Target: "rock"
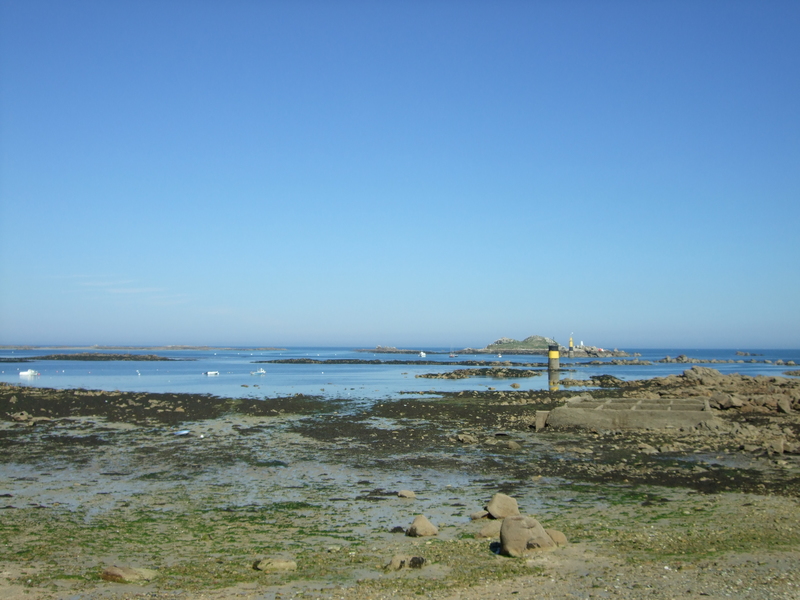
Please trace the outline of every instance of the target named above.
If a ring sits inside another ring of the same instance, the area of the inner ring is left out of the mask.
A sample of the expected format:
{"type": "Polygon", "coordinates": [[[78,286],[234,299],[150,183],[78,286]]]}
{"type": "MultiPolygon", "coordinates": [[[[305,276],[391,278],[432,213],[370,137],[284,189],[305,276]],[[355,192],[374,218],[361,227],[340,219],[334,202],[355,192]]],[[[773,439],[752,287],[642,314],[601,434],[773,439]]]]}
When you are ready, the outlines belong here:
{"type": "Polygon", "coordinates": [[[419,537],[434,536],[438,534],[438,528],[431,523],[424,515],[417,515],[408,530],[406,531],[406,535],[412,537],[419,537]]]}
{"type": "Polygon", "coordinates": [[[559,547],[566,546],[568,542],[566,536],[561,532],[557,530],[551,529],[545,529],[545,531],[554,543],[559,547]]]}
{"type": "Polygon", "coordinates": [[[490,515],[488,511],[484,510],[470,514],[470,519],[473,520],[478,520],[488,518],[490,515]]]}
{"type": "Polygon", "coordinates": [[[456,440],[462,443],[467,444],[477,444],[479,440],[474,436],[470,434],[459,434],[456,436],[456,440]]]}
{"type": "Polygon", "coordinates": [[[397,493],[398,497],[403,498],[411,499],[416,498],[416,493],[410,490],[402,490],[397,493]]]}
{"type": "Polygon", "coordinates": [[[518,515],[505,518],[500,531],[501,554],[514,557],[519,557],[533,551],[554,548],[555,544],[538,521],[531,517],[518,515]]]}
{"type": "Polygon", "coordinates": [[[505,494],[500,493],[496,493],[492,498],[486,508],[486,509],[493,519],[502,519],[511,516],[520,515],[517,501],[513,498],[505,494]]]}
{"type": "Polygon", "coordinates": [[[777,400],[777,407],[778,411],[788,414],[792,412],[791,401],[785,396],[784,396],[777,400]]]}
{"type": "Polygon", "coordinates": [[[713,408],[722,409],[729,407],[731,396],[728,394],[718,392],[713,394],[712,394],[708,401],[709,405],[713,408]]]}
{"type": "Polygon", "coordinates": [[[518,383],[513,383],[509,386],[514,389],[518,389],[520,388],[520,384],[518,383]]]}
{"type": "Polygon", "coordinates": [[[800,443],[788,443],[788,442],[784,444],[784,453],[789,454],[800,454],[800,443]]]}
{"type": "Polygon", "coordinates": [[[550,411],[541,411],[537,410],[535,414],[535,431],[538,432],[545,428],[548,417],[549,417],[550,411]]]}
{"type": "Polygon", "coordinates": [[[10,416],[13,421],[18,422],[26,422],[33,418],[31,415],[25,411],[21,411],[16,413],[12,413],[10,416]]]}
{"type": "Polygon", "coordinates": [[[422,567],[426,561],[424,557],[405,555],[395,555],[386,566],[386,570],[397,571],[406,568],[418,569],[422,567]]]}
{"type": "Polygon", "coordinates": [[[150,581],[156,577],[156,571],[145,569],[126,567],[111,566],[104,569],[100,575],[103,580],[118,583],[130,583],[142,581],[150,581]]]}
{"type": "Polygon", "coordinates": [[[741,408],[744,404],[743,399],[737,395],[719,394],[715,394],[711,397],[717,396],[721,396],[720,408],[724,409],[735,408],[741,408]]]}
{"type": "Polygon", "coordinates": [[[494,538],[499,536],[503,521],[501,520],[493,520],[486,524],[479,532],[476,537],[481,538],[494,538]]]}
{"type": "Polygon", "coordinates": [[[764,444],[764,448],[768,454],[784,454],[784,444],[785,440],[781,437],[765,441],[764,444]]]}
{"type": "Polygon", "coordinates": [[[297,564],[294,560],[290,560],[274,558],[266,558],[268,559],[256,560],[253,564],[253,569],[261,571],[292,571],[297,570],[297,564]]]}
{"type": "Polygon", "coordinates": [[[513,451],[521,450],[522,446],[517,442],[516,442],[512,440],[506,442],[505,445],[506,448],[513,451]]]}
{"type": "Polygon", "coordinates": [[[644,443],[640,443],[638,446],[638,450],[644,454],[652,455],[659,453],[658,449],[648,444],[644,443]]]}
{"type": "Polygon", "coordinates": [[[718,370],[706,367],[695,366],[689,369],[688,369],[683,372],[683,377],[688,380],[694,383],[701,383],[705,385],[719,381],[722,377],[722,375],[718,370]]]}

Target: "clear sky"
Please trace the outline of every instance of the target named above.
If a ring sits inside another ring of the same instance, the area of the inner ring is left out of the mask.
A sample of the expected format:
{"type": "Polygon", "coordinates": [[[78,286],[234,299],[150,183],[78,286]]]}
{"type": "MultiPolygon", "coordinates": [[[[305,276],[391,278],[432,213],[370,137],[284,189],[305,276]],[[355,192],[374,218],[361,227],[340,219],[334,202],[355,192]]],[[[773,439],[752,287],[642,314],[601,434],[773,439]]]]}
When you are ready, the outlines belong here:
{"type": "Polygon", "coordinates": [[[798,348],[800,332],[800,1],[406,1],[0,0],[0,344],[122,344],[478,346],[502,336],[546,335],[609,347],[798,348]]]}

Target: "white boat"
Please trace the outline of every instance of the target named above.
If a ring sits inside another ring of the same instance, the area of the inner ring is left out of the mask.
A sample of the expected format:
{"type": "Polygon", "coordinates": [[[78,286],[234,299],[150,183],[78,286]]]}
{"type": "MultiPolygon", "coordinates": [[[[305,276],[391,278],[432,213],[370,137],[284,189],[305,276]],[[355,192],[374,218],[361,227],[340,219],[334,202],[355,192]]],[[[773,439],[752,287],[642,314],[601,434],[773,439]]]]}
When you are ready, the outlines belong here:
{"type": "Polygon", "coordinates": [[[217,376],[220,374],[219,371],[208,371],[203,373],[203,374],[209,376],[217,376]]]}
{"type": "Polygon", "coordinates": [[[267,373],[266,372],[263,368],[259,368],[258,370],[249,372],[252,375],[264,375],[267,373]]]}
{"type": "Polygon", "coordinates": [[[21,371],[19,374],[20,377],[31,377],[38,376],[41,374],[33,369],[29,369],[26,371],[21,371]]]}
{"type": "Polygon", "coordinates": [[[422,351],[419,354],[419,355],[421,358],[425,358],[426,357],[426,353],[422,351]]]}

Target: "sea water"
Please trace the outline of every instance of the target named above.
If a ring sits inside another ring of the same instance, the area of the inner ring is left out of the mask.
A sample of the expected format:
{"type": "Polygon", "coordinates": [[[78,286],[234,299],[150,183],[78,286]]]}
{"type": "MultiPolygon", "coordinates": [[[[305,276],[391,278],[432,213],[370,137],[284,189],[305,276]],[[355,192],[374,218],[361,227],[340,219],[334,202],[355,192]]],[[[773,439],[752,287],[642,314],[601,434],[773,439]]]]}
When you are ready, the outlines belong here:
{"type": "MultiPolygon", "coordinates": [[[[374,352],[356,352],[353,348],[301,347],[271,351],[244,348],[229,350],[107,350],[108,353],[153,354],[179,360],[173,361],[36,361],[38,355],[79,353],[87,350],[44,349],[0,350],[0,358],[32,358],[32,363],[0,363],[0,381],[46,388],[75,388],[145,392],[197,393],[236,398],[246,397],[259,398],[304,394],[326,397],[371,400],[395,397],[404,392],[415,394],[431,391],[453,392],[489,388],[508,390],[513,382],[519,384],[521,390],[544,390],[549,388],[546,357],[529,355],[460,355],[453,359],[446,348],[426,348],[427,356],[422,358],[415,354],[385,354],[374,352]],[[292,358],[322,360],[339,359],[451,363],[472,360],[503,364],[535,363],[544,373],[539,377],[498,379],[483,377],[453,380],[418,378],[418,374],[441,373],[470,366],[415,364],[305,364],[257,363],[292,358]],[[41,374],[33,377],[20,376],[19,372],[33,369],[41,374]],[[250,374],[260,368],[264,369],[265,375],[250,374]],[[217,376],[203,375],[209,371],[219,371],[217,376]]],[[[653,361],[651,365],[610,365],[612,358],[596,359],[586,358],[572,359],[562,356],[562,378],[585,379],[595,375],[608,374],[624,380],[644,379],[682,373],[693,365],[655,362],[667,356],[675,357],[682,354],[700,359],[743,360],[742,364],[703,364],[727,374],[779,376],[794,367],[764,363],[778,360],[800,362],[800,350],[747,350],[760,356],[736,356],[736,350],[680,349],[626,349],[630,354],[641,353],[640,360],[653,361]],[[587,364],[600,359],[602,365],[587,364]]]]}

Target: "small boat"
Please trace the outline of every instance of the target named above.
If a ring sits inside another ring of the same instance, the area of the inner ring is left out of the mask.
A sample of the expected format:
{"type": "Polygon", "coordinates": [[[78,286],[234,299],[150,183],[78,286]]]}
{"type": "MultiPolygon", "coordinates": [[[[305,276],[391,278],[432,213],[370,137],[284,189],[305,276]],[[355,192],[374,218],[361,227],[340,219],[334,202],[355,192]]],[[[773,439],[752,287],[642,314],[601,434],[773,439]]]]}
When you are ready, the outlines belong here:
{"type": "Polygon", "coordinates": [[[38,376],[41,374],[33,369],[29,369],[26,371],[21,371],[19,374],[20,377],[31,377],[38,376]]]}
{"type": "Polygon", "coordinates": [[[220,374],[219,371],[206,371],[208,372],[203,372],[203,375],[212,376],[217,376],[220,374]]]}
{"type": "Polygon", "coordinates": [[[258,370],[249,372],[252,375],[264,375],[267,373],[266,372],[263,368],[259,368],[258,370]]]}
{"type": "Polygon", "coordinates": [[[426,357],[426,353],[423,351],[422,350],[419,354],[419,355],[421,358],[425,358],[426,357]]]}

